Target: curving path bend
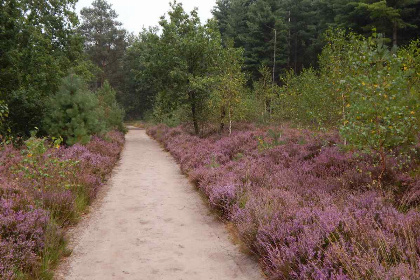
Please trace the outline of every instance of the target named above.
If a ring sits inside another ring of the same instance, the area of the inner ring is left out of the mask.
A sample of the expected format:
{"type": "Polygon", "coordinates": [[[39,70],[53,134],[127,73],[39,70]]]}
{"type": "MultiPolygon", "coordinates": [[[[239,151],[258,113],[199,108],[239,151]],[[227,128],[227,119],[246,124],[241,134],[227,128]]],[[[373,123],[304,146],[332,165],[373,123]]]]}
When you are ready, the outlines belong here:
{"type": "Polygon", "coordinates": [[[126,142],[119,165],[115,169],[102,198],[93,208],[92,213],[73,230],[71,245],[73,253],[57,270],[56,279],[80,280],[84,279],[95,280],[119,279],[154,280],[228,280],[232,279],[245,280],[259,280],[263,278],[256,262],[246,255],[240,252],[238,247],[229,240],[229,235],[224,225],[211,214],[197,191],[181,173],[176,163],[168,153],[164,152],[158,144],[147,136],[144,130],[130,130],[126,137],[126,142]]]}

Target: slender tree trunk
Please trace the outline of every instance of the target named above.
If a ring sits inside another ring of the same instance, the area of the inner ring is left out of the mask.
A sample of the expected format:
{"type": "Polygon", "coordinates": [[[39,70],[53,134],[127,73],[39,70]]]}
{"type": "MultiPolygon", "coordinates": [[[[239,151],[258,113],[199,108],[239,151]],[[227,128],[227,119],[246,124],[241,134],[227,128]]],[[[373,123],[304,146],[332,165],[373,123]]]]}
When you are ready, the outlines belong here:
{"type": "Polygon", "coordinates": [[[225,124],[224,121],[226,114],[226,110],[224,106],[222,106],[221,111],[220,129],[220,132],[223,132],[225,124]]]}
{"type": "Polygon", "coordinates": [[[231,113],[231,109],[229,105],[229,137],[231,135],[232,131],[232,124],[231,113]]]}
{"type": "Polygon", "coordinates": [[[291,67],[291,36],[291,12],[289,9],[288,14],[288,23],[289,21],[288,30],[288,59],[287,63],[289,70],[291,67]]]}
{"type": "Polygon", "coordinates": [[[381,188],[382,188],[383,176],[385,173],[387,168],[386,155],[383,146],[381,146],[379,151],[381,160],[381,172],[378,178],[378,183],[380,187],[381,188]]]}
{"type": "Polygon", "coordinates": [[[297,64],[298,54],[297,50],[298,46],[298,36],[296,31],[295,38],[295,42],[294,57],[294,70],[296,74],[297,72],[297,64]]]}
{"type": "Polygon", "coordinates": [[[197,116],[197,111],[195,99],[195,95],[194,92],[189,92],[189,96],[191,108],[192,117],[194,129],[195,134],[198,135],[199,135],[200,130],[199,129],[198,121],[197,116]]]}
{"type": "MultiPolygon", "coordinates": [[[[343,123],[346,119],[346,113],[345,109],[346,103],[344,90],[341,95],[342,99],[342,117],[343,123]]],[[[347,144],[347,140],[348,139],[344,138],[344,146],[348,145],[347,144]]]]}
{"type": "Polygon", "coordinates": [[[398,32],[398,26],[396,22],[394,22],[393,25],[393,40],[392,38],[393,44],[393,48],[397,48],[397,44],[398,44],[397,40],[398,32]]]}

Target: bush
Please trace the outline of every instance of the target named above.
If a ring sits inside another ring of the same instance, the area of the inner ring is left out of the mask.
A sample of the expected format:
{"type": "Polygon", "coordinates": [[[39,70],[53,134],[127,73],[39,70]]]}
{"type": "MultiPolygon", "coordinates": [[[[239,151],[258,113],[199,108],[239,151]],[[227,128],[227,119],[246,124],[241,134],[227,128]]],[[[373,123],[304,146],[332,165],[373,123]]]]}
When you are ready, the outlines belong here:
{"type": "Polygon", "coordinates": [[[19,150],[10,145],[0,146],[0,279],[51,279],[51,269],[65,250],[65,243],[63,239],[63,228],[75,223],[95,196],[118,159],[124,142],[124,137],[122,133],[115,131],[105,134],[107,141],[94,135],[87,145],[76,144],[70,147],[59,146],[60,140],[51,141],[33,136],[24,142],[25,146],[19,150]]]}
{"type": "Polygon", "coordinates": [[[163,144],[180,164],[181,168],[208,198],[210,206],[217,210],[223,218],[234,224],[243,242],[258,256],[269,279],[420,279],[420,214],[418,210],[419,174],[411,176],[419,169],[418,161],[410,160],[405,170],[398,168],[398,158],[393,158],[394,165],[388,168],[387,181],[388,190],[395,186],[405,185],[394,192],[372,188],[372,180],[380,171],[373,156],[341,151],[337,145],[339,138],[337,133],[317,133],[313,131],[292,129],[287,127],[266,129],[247,127],[245,131],[233,130],[231,137],[216,135],[200,138],[189,134],[181,128],[169,128],[161,125],[147,129],[148,133],[163,144]],[[401,204],[405,205],[403,211],[399,212],[401,204]]]}
{"type": "Polygon", "coordinates": [[[117,129],[120,131],[124,132],[125,128],[123,124],[124,116],[124,111],[122,107],[117,103],[116,98],[116,92],[112,88],[108,82],[106,81],[104,84],[96,93],[98,97],[100,107],[104,110],[104,117],[106,125],[107,130],[117,129]]]}
{"type": "Polygon", "coordinates": [[[92,92],[88,91],[83,81],[77,75],[70,75],[62,80],[62,83],[58,93],[50,99],[48,105],[49,111],[44,121],[45,128],[49,135],[57,137],[63,137],[64,141],[69,145],[77,143],[88,143],[92,134],[103,134],[106,128],[104,118],[104,113],[102,109],[99,105],[98,98],[92,92]]]}

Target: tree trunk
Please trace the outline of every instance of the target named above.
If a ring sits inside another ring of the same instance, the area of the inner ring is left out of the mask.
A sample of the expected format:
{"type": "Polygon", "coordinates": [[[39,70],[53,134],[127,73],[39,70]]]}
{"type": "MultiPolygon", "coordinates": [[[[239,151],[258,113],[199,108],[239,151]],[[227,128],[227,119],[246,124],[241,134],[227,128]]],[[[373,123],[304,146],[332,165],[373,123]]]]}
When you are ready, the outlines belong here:
{"type": "Polygon", "coordinates": [[[298,46],[298,36],[296,31],[295,38],[295,42],[294,57],[294,72],[297,73],[297,67],[298,61],[297,63],[298,58],[298,54],[297,50],[298,46]]]}
{"type": "Polygon", "coordinates": [[[226,114],[226,110],[224,106],[222,106],[221,111],[220,127],[220,133],[222,133],[224,129],[225,124],[224,121],[226,114]]]}
{"type": "Polygon", "coordinates": [[[231,114],[231,110],[229,107],[229,137],[231,135],[232,131],[232,123],[231,114]]]}
{"type": "Polygon", "coordinates": [[[189,92],[190,105],[191,105],[192,118],[194,127],[194,131],[196,135],[199,135],[199,128],[197,116],[196,107],[195,96],[193,92],[189,92]]]}
{"type": "Polygon", "coordinates": [[[379,152],[380,153],[381,169],[381,173],[379,175],[378,180],[378,184],[380,188],[382,188],[383,176],[385,173],[387,168],[386,155],[383,146],[381,145],[379,152]]]}
{"type": "Polygon", "coordinates": [[[398,28],[397,22],[394,22],[393,25],[393,38],[392,40],[393,44],[393,48],[397,48],[397,44],[398,28]]]}

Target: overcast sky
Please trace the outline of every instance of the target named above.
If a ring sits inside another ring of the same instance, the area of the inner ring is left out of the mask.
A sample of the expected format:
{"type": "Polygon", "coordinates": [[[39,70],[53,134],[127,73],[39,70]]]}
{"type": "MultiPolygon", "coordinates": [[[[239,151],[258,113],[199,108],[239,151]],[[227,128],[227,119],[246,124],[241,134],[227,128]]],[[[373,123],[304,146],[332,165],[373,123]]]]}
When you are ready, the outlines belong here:
{"type": "MultiPolygon", "coordinates": [[[[156,26],[161,16],[165,14],[169,9],[169,2],[172,0],[107,0],[108,3],[112,4],[112,8],[119,14],[118,20],[123,23],[124,28],[130,32],[134,32],[136,34],[141,31],[143,27],[156,26]]],[[[183,3],[184,10],[190,12],[194,7],[198,7],[198,13],[202,22],[203,22],[212,17],[211,11],[215,4],[216,0],[178,0],[177,3],[183,3]]],[[[76,11],[79,12],[84,7],[91,6],[92,0],[79,0],[76,6],[76,11]]]]}

